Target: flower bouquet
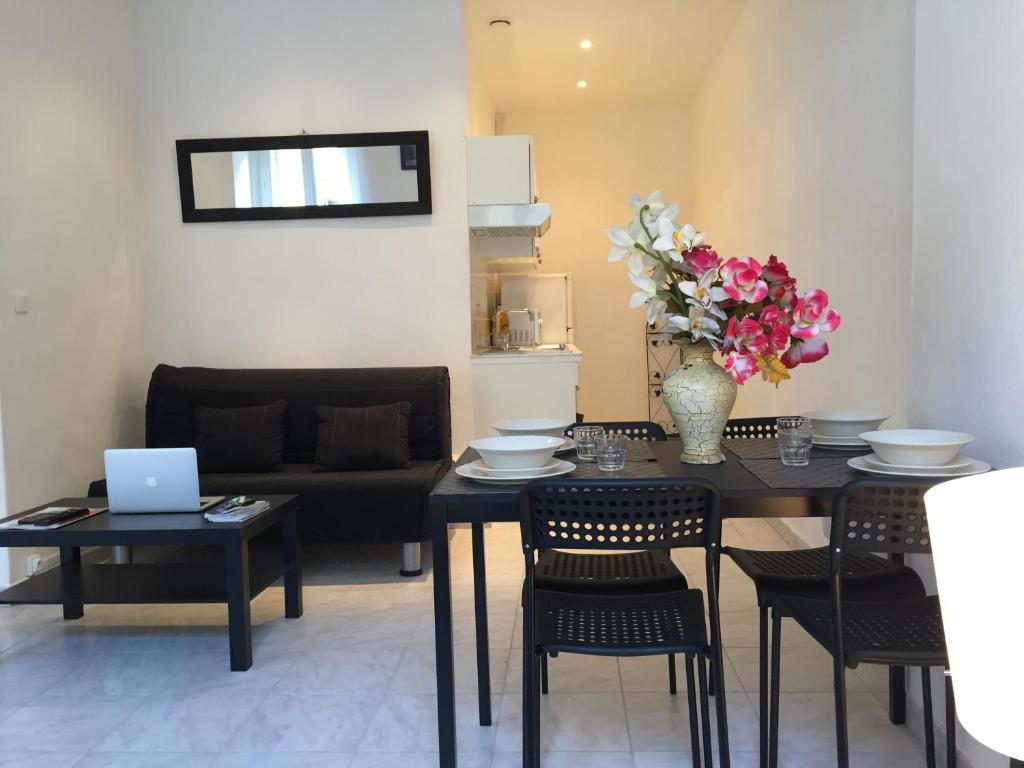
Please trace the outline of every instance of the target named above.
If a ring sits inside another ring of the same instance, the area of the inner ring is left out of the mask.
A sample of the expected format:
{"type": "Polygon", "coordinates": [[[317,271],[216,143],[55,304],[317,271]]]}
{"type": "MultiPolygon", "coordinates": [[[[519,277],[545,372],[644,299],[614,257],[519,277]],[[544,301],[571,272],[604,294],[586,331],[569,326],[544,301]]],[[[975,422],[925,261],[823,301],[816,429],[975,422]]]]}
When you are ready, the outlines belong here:
{"type": "Polygon", "coordinates": [[[828,306],[828,295],[818,288],[799,295],[796,283],[785,264],[772,255],[764,265],[751,257],[722,259],[708,242],[706,233],[675,222],[679,206],[664,204],[658,191],[645,198],[635,195],[629,199],[635,216],[627,228],[610,227],[607,234],[612,243],[608,261],[627,260],[630,279],[637,288],[630,301],[631,308],[646,305],[648,324],[664,329],[681,347],[681,366],[664,380],[663,395],[684,441],[683,461],[711,463],[721,460],[718,444],[736,396],[736,386],[760,372],[764,380],[776,384],[791,377],[789,371],[803,363],[814,363],[830,352],[824,336],[840,326],[840,314],[828,306]],[[723,353],[725,377],[713,360],[714,350],[723,353]]]}

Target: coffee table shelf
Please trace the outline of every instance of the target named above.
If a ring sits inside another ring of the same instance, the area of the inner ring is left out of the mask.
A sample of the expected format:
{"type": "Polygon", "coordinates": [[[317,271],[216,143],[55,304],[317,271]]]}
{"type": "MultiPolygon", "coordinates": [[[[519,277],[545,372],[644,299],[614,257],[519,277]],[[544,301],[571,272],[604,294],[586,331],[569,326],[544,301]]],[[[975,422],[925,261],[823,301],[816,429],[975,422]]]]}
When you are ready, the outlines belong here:
{"type": "MultiPolygon", "coordinates": [[[[0,603],[15,604],[61,604],[65,603],[102,604],[219,603],[226,603],[228,598],[223,563],[188,563],[184,564],[133,564],[129,565],[87,564],[80,566],[78,586],[67,584],[60,568],[48,570],[0,592],[0,603]]],[[[255,597],[282,576],[282,567],[268,562],[254,563],[250,567],[250,596],[255,597]]],[[[257,562],[266,560],[262,558],[254,558],[257,562]]]]}

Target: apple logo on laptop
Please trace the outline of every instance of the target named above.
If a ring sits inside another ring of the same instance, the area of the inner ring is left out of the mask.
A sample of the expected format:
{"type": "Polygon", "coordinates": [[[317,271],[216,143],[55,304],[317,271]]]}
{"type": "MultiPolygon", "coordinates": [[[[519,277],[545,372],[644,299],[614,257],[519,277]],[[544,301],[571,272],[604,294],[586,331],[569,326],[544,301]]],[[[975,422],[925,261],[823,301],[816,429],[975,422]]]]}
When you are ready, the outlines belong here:
{"type": "Polygon", "coordinates": [[[146,485],[151,488],[157,487],[158,483],[156,476],[148,476],[146,479],[146,485]]]}

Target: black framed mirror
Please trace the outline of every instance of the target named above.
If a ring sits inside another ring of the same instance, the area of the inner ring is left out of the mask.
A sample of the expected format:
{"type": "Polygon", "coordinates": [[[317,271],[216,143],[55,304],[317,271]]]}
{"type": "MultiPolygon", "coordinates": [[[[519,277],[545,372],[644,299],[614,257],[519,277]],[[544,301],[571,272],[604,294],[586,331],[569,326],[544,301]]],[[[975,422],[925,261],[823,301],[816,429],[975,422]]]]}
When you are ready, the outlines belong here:
{"type": "Polygon", "coordinates": [[[414,215],[431,214],[431,200],[428,131],[392,132],[178,140],[176,146],[183,222],[211,222],[317,218],[414,215]]]}

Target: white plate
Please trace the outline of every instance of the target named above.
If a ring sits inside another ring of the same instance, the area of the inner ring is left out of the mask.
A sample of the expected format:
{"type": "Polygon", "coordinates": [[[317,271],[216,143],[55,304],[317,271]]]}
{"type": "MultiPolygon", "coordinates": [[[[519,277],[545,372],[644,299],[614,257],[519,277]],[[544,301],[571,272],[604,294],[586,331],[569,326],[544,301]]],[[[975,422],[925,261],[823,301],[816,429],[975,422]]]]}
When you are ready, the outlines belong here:
{"type": "Polygon", "coordinates": [[[454,469],[459,476],[481,483],[503,485],[524,483],[534,479],[556,477],[567,474],[576,469],[576,465],[571,462],[556,459],[556,464],[552,469],[541,474],[532,474],[516,477],[495,477],[481,474],[472,468],[471,463],[458,466],[454,469]]]}
{"type": "Polygon", "coordinates": [[[565,452],[570,451],[575,451],[577,447],[575,441],[571,438],[566,437],[561,447],[557,448],[555,452],[556,454],[565,452]]]}
{"type": "Polygon", "coordinates": [[[816,435],[812,435],[812,444],[822,448],[841,449],[864,449],[869,447],[869,444],[859,438],[829,438],[816,435]]]}
{"type": "Polygon", "coordinates": [[[855,437],[864,432],[878,429],[881,424],[890,417],[876,412],[860,410],[819,410],[807,412],[800,414],[809,420],[814,433],[823,437],[844,438],[855,437]]]}
{"type": "Polygon", "coordinates": [[[502,436],[539,435],[555,436],[561,437],[566,429],[574,424],[573,420],[553,418],[535,418],[533,419],[508,419],[496,422],[490,426],[502,436]]]}
{"type": "Polygon", "coordinates": [[[928,466],[920,465],[897,465],[888,463],[881,460],[876,454],[873,453],[863,456],[865,462],[880,469],[899,470],[944,471],[962,469],[970,466],[973,460],[968,457],[958,455],[958,457],[948,464],[936,466],[932,465],[928,466]]]}
{"type": "Polygon", "coordinates": [[[476,474],[499,478],[503,478],[511,476],[516,477],[520,477],[524,475],[541,476],[555,469],[559,460],[552,458],[550,462],[546,465],[533,468],[521,469],[499,469],[492,467],[481,459],[474,460],[466,465],[472,469],[476,474]]]}
{"type": "Polygon", "coordinates": [[[882,460],[892,464],[942,466],[955,458],[964,446],[973,441],[974,437],[965,433],[943,430],[921,429],[896,429],[867,432],[858,435],[870,444],[872,449],[882,460]]]}
{"type": "Polygon", "coordinates": [[[984,462],[972,459],[969,465],[963,468],[948,470],[942,467],[937,467],[927,470],[915,470],[881,469],[864,461],[864,457],[855,457],[848,460],[847,464],[853,469],[873,474],[908,477],[937,478],[947,478],[960,477],[984,473],[991,470],[991,466],[984,462]]]}

